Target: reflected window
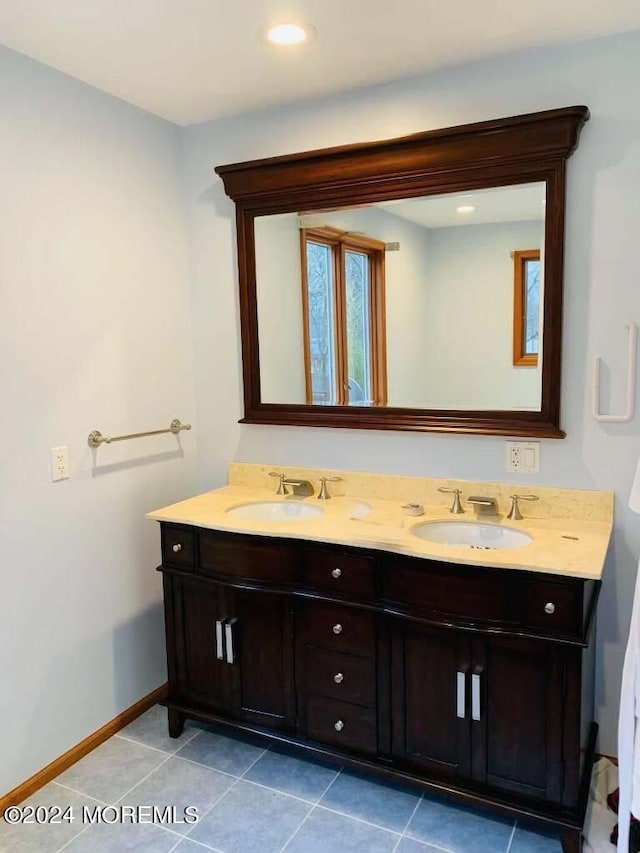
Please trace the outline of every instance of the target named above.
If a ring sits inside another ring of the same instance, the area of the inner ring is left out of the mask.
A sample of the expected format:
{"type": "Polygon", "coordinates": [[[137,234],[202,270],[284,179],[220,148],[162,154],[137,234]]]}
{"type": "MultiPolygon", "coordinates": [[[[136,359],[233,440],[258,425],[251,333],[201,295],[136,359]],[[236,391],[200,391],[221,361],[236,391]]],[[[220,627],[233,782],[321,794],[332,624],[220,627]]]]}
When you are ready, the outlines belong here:
{"type": "Polygon", "coordinates": [[[384,304],[384,243],[359,235],[352,235],[330,227],[301,230],[306,392],[307,402],[312,404],[369,406],[386,404],[386,372],[384,304]]]}
{"type": "Polygon", "coordinates": [[[540,249],[515,251],[513,254],[514,262],[514,337],[513,360],[514,366],[537,366],[539,350],[541,272],[540,249]]]}

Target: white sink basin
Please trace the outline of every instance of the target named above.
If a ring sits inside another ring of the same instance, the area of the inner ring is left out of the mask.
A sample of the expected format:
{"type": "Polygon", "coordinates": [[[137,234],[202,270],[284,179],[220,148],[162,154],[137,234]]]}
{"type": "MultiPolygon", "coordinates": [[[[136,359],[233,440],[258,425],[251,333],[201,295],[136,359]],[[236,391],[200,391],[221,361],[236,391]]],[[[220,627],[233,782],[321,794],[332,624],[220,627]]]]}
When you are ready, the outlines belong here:
{"type": "Polygon", "coordinates": [[[306,503],[282,501],[260,501],[236,506],[226,510],[227,514],[236,518],[262,522],[284,522],[305,520],[322,516],[324,512],[323,507],[306,503]]]}
{"type": "Polygon", "coordinates": [[[444,522],[430,522],[417,525],[410,530],[412,534],[430,542],[452,546],[463,547],[468,547],[481,550],[513,548],[519,547],[529,544],[534,538],[524,532],[496,524],[489,524],[474,522],[446,521],[444,522]]]}

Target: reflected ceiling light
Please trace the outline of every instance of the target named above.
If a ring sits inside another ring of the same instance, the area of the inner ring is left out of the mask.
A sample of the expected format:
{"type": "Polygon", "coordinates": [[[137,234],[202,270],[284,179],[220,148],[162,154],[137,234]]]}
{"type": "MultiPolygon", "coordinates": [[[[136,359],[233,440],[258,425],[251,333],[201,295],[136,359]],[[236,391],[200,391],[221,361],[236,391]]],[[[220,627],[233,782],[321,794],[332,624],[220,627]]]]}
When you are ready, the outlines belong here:
{"type": "Polygon", "coordinates": [[[469,214],[475,211],[476,207],[472,205],[463,205],[456,208],[456,212],[460,214],[469,214]]]}
{"type": "Polygon", "coordinates": [[[282,23],[272,27],[267,30],[267,40],[273,44],[280,46],[290,46],[299,45],[309,40],[311,33],[311,29],[309,25],[304,25],[296,23],[282,23]]]}

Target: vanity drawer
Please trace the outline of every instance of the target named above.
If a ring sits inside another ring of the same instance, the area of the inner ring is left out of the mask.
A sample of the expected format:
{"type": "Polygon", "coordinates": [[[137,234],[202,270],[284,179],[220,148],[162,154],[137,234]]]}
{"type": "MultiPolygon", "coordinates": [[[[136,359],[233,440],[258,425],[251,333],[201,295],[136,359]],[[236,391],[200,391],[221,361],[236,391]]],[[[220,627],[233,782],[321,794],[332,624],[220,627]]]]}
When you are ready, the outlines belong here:
{"type": "Polygon", "coordinates": [[[312,739],[361,752],[373,753],[377,752],[376,711],[348,703],[320,697],[310,696],[307,702],[307,735],[312,739]]]}
{"type": "Polygon", "coordinates": [[[304,643],[373,658],[375,654],[375,622],[373,613],[355,608],[343,607],[312,602],[306,602],[301,609],[299,629],[304,643]]]}
{"type": "Polygon", "coordinates": [[[240,578],[277,583],[296,583],[299,575],[299,560],[295,549],[286,545],[273,544],[257,538],[251,541],[236,536],[203,532],[200,536],[200,567],[203,572],[240,578]]]}
{"type": "Polygon", "coordinates": [[[485,623],[519,624],[518,587],[509,572],[467,566],[416,560],[405,560],[386,564],[384,575],[384,598],[390,602],[400,604],[418,614],[440,616],[475,623],[485,623]]]}
{"type": "Polygon", "coordinates": [[[375,588],[374,573],[374,559],[367,557],[325,550],[314,550],[303,553],[303,584],[308,587],[347,595],[351,595],[369,599],[373,597],[375,588]]]}
{"type": "Polygon", "coordinates": [[[164,564],[172,564],[183,567],[193,567],[195,564],[195,533],[193,530],[163,525],[162,528],[162,559],[164,564]]]}
{"type": "Polygon", "coordinates": [[[309,646],[305,650],[304,678],[307,693],[315,694],[368,707],[374,707],[376,696],[376,669],[375,660],[309,646]]]}
{"type": "Polygon", "coordinates": [[[580,634],[582,629],[582,598],[583,590],[581,584],[561,582],[532,580],[525,584],[523,608],[523,624],[527,627],[553,633],[570,634],[580,634]]]}

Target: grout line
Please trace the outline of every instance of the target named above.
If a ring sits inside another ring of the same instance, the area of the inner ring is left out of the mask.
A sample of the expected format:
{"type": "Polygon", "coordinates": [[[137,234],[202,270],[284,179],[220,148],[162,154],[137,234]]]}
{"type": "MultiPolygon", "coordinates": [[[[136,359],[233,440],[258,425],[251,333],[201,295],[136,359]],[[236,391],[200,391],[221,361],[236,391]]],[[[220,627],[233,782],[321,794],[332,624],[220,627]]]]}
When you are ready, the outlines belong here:
{"type": "Polygon", "coordinates": [[[340,768],[333,779],[329,783],[323,791],[300,824],[285,843],[280,852],[283,853],[296,835],[309,818],[316,808],[319,802],[336,780],[344,768],[340,768]]]}
{"type": "MultiPolygon", "coordinates": [[[[253,767],[267,752],[269,748],[264,748],[262,752],[238,778],[243,779],[246,775],[253,767]]],[[[250,780],[245,780],[248,781],[250,780]]]]}
{"type": "Polygon", "coordinates": [[[196,731],[189,737],[180,743],[180,744],[174,752],[170,752],[161,748],[152,746],[141,741],[118,733],[112,736],[136,745],[145,747],[152,750],[160,752],[164,754],[174,755],[181,749],[194,739],[200,732],[196,731]]]}
{"type": "Polygon", "coordinates": [[[379,824],[372,823],[372,822],[349,813],[339,811],[333,808],[327,807],[318,802],[316,806],[321,809],[350,819],[380,830],[385,831],[393,835],[399,836],[400,840],[403,834],[395,830],[393,830],[379,824]]]}
{"type": "Polygon", "coordinates": [[[197,827],[209,814],[222,799],[225,796],[233,790],[241,779],[236,779],[236,781],[226,790],[221,793],[214,801],[211,805],[198,820],[198,821],[183,837],[192,841],[208,849],[216,851],[216,853],[223,853],[215,848],[210,848],[202,842],[197,841],[195,838],[190,838],[191,834],[197,827]]]}
{"type": "Polygon", "coordinates": [[[63,783],[53,780],[50,784],[54,784],[64,789],[101,804],[101,805],[106,806],[110,805],[110,804],[97,798],[77,790],[63,783]]]}
{"type": "Polygon", "coordinates": [[[400,837],[397,842],[392,853],[396,853],[396,851],[402,839],[410,825],[424,797],[424,793],[422,792],[419,797],[417,802],[400,835],[400,837]]]}
{"type": "Polygon", "coordinates": [[[166,763],[173,757],[171,754],[167,754],[167,757],[151,770],[142,778],[113,803],[113,805],[117,805],[135,789],[145,781],[162,766],[166,763]]]}
{"type": "Polygon", "coordinates": [[[510,853],[514,838],[517,827],[517,819],[514,823],[514,824],[510,838],[507,847],[506,853],[510,853]]]}

